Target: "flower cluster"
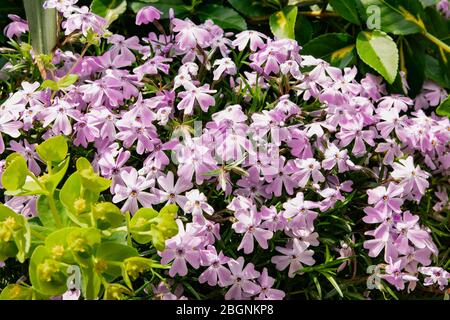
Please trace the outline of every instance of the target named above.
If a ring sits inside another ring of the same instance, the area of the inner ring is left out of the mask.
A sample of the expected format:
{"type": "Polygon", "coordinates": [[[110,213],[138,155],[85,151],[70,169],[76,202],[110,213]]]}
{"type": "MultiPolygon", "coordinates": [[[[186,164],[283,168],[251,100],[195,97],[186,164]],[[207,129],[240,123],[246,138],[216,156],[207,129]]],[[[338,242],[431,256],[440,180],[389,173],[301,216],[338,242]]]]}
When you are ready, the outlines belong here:
{"type": "MultiPolygon", "coordinates": [[[[144,39],[107,33],[105,19],[75,5],[77,1],[46,1],[46,8],[57,8],[63,18],[62,27],[66,35],[94,33],[102,37],[106,50],[95,56],[57,49],[52,60],[54,81],[72,73],[77,75],[77,81],[58,91],[42,88],[39,82],[24,82],[0,107],[0,155],[13,150],[24,155],[31,171],[38,175],[42,161],[34,150],[36,132],[42,139],[61,134],[70,137],[75,146],[88,150],[96,171],[113,182],[110,189],[112,201],[121,205],[122,211],[133,214],[141,207],[176,204],[184,211],[177,219],[179,231],[159,254],[163,265],[171,263],[169,277],[197,274],[199,283],[226,288],[225,299],[281,299],[285,296],[268,272],[286,272],[289,278],[300,277],[305,267],[312,266],[321,259],[312,248],[321,246],[321,235],[315,226],[322,216],[359,192],[364,197],[367,189],[369,207],[365,208],[364,223],[376,225],[376,229],[365,232],[364,247],[373,259],[383,253],[385,265],[383,278],[401,291],[409,281],[408,289],[413,291],[421,273],[426,276],[424,285],[438,284],[442,289],[447,285],[449,273],[441,268],[431,266],[439,251],[429,230],[414,211],[425,196],[437,213],[449,210],[448,185],[450,170],[450,119],[437,117],[431,110],[446,98],[448,92],[428,80],[415,100],[399,94],[389,94],[381,78],[368,74],[359,79],[356,67],[341,70],[320,59],[301,54],[301,48],[295,40],[272,39],[256,31],[244,31],[236,35],[226,32],[210,20],[200,24],[169,16],[169,33],[150,32],[144,39]],[[257,271],[251,260],[261,251],[271,255],[265,266],[257,271]],[[224,251],[231,243],[230,236],[238,240],[233,256],[224,251]],[[430,185],[439,185],[434,201],[429,191],[430,185]]],[[[12,196],[5,204],[28,217],[36,216],[36,198],[12,196]]],[[[136,24],[144,28],[150,22],[162,28],[158,20],[165,14],[152,7],[146,7],[137,13],[136,24]]],[[[13,22],[4,30],[8,38],[17,37],[27,30],[26,22],[12,15],[13,22]]],[[[171,299],[179,298],[164,283],[152,289],[156,297],[171,299]]],[[[341,259],[349,259],[354,251],[341,248],[341,259]]],[[[442,0],[438,6],[448,14],[448,1],[442,0]]],[[[348,230],[348,238],[354,237],[356,230],[348,230]]]]}

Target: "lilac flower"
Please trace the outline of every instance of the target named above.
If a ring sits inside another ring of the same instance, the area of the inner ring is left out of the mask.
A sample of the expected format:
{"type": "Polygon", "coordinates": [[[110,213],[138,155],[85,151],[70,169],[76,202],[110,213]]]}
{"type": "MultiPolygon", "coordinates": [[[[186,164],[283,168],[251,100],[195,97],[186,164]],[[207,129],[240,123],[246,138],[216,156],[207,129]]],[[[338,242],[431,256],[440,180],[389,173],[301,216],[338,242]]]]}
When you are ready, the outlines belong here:
{"type": "Polygon", "coordinates": [[[216,93],[216,90],[210,90],[208,83],[200,87],[196,87],[191,83],[187,82],[183,84],[187,91],[179,93],[179,95],[182,99],[176,107],[180,110],[184,110],[184,113],[189,115],[193,114],[194,105],[196,101],[201,109],[205,112],[207,112],[209,107],[215,105],[215,101],[214,97],[210,95],[216,93]]]}
{"type": "Polygon", "coordinates": [[[41,168],[36,160],[40,160],[40,159],[35,150],[35,145],[30,144],[27,140],[24,140],[19,142],[13,141],[10,142],[10,150],[17,152],[23,155],[24,157],[27,161],[28,167],[32,173],[33,172],[36,176],[39,176],[41,172],[41,168]]]}
{"type": "Polygon", "coordinates": [[[314,220],[316,219],[318,215],[317,212],[310,210],[311,209],[317,208],[317,204],[311,201],[304,200],[304,195],[302,192],[298,192],[295,198],[292,199],[283,204],[284,212],[283,216],[288,219],[293,218],[293,221],[295,224],[308,229],[312,229],[314,220]]]}
{"type": "Polygon", "coordinates": [[[171,62],[173,58],[167,58],[160,56],[155,56],[143,64],[138,67],[134,68],[133,71],[138,77],[139,80],[142,80],[143,76],[147,74],[151,75],[155,75],[159,73],[160,70],[162,72],[168,75],[170,66],[167,62],[171,62]]]}
{"type": "Polygon", "coordinates": [[[395,109],[397,112],[402,111],[406,112],[408,110],[408,106],[412,106],[413,102],[410,98],[401,96],[402,95],[395,94],[393,95],[384,97],[379,100],[379,108],[389,110],[395,109]]]}
{"type": "Polygon", "coordinates": [[[439,284],[439,286],[440,290],[444,290],[447,285],[448,287],[448,281],[450,278],[450,273],[439,267],[421,267],[420,269],[419,267],[419,272],[427,276],[429,276],[425,278],[424,284],[425,286],[429,286],[435,284],[435,283],[439,284]]]}
{"type": "Polygon", "coordinates": [[[184,207],[187,201],[186,196],[180,195],[184,192],[192,188],[192,182],[179,178],[175,184],[174,181],[174,175],[170,170],[166,176],[162,176],[157,179],[158,184],[163,190],[154,188],[153,191],[158,199],[158,203],[166,202],[169,203],[176,203],[182,208],[184,207]]]}
{"type": "Polygon", "coordinates": [[[214,75],[213,80],[219,80],[222,75],[224,74],[231,75],[235,75],[237,71],[236,66],[233,61],[229,58],[222,58],[224,59],[219,59],[215,61],[213,65],[218,67],[214,70],[214,75]]]}
{"type": "Polygon", "coordinates": [[[258,282],[261,288],[259,295],[254,299],[257,300],[281,300],[284,298],[285,294],[282,290],[274,289],[272,288],[275,282],[275,279],[269,276],[268,273],[267,268],[263,268],[263,270],[259,278],[258,277],[258,282]]]}
{"type": "Polygon", "coordinates": [[[273,193],[277,197],[281,196],[283,186],[285,187],[286,191],[289,195],[292,195],[296,186],[294,179],[290,176],[293,171],[293,166],[291,162],[284,164],[285,160],[284,157],[280,157],[279,161],[278,174],[266,176],[266,181],[269,183],[266,189],[267,193],[273,193]]]}
{"type": "Polygon", "coordinates": [[[187,275],[188,271],[186,263],[187,262],[196,269],[200,266],[200,257],[199,250],[197,250],[197,246],[201,243],[201,239],[195,236],[188,230],[185,231],[183,224],[180,220],[177,220],[178,230],[178,234],[174,237],[166,241],[166,245],[164,250],[161,254],[161,264],[165,265],[172,261],[173,261],[172,265],[169,271],[169,276],[174,277],[177,273],[181,276],[187,275]]]}
{"type": "Polygon", "coordinates": [[[236,38],[232,43],[233,46],[238,48],[239,51],[243,51],[248,44],[249,42],[250,44],[250,50],[253,51],[257,51],[258,48],[262,48],[264,45],[264,40],[262,39],[267,39],[267,36],[262,33],[252,30],[246,30],[248,31],[243,31],[240,33],[236,35],[236,38]]]}
{"type": "Polygon", "coordinates": [[[247,254],[253,252],[254,246],[254,240],[256,240],[262,249],[267,249],[268,245],[267,241],[272,238],[273,232],[267,230],[260,227],[262,221],[260,213],[253,209],[248,212],[246,211],[240,211],[235,214],[235,217],[239,220],[231,226],[238,233],[244,233],[243,238],[237,250],[244,249],[244,253],[247,254]]]}
{"type": "Polygon", "coordinates": [[[392,258],[390,258],[389,261],[389,265],[385,267],[386,273],[387,274],[382,275],[382,278],[389,282],[391,284],[395,286],[397,290],[403,290],[405,287],[405,282],[410,282],[417,281],[419,280],[415,277],[406,273],[402,272],[401,264],[401,260],[398,260],[394,262],[392,258]]]}
{"type": "Polygon", "coordinates": [[[352,151],[355,156],[361,156],[366,153],[366,149],[365,142],[371,146],[375,146],[374,140],[377,136],[373,130],[363,130],[363,121],[360,117],[358,120],[348,121],[342,125],[342,130],[336,134],[336,137],[340,139],[340,146],[345,147],[354,141],[354,145],[352,151]]]}
{"type": "Polygon", "coordinates": [[[368,199],[368,203],[374,205],[379,208],[387,207],[397,213],[401,213],[401,206],[403,203],[403,199],[397,197],[403,193],[403,187],[397,185],[393,183],[390,183],[387,188],[383,186],[377,187],[378,188],[368,190],[367,193],[369,197],[368,199]]]}
{"type": "Polygon", "coordinates": [[[4,29],[4,34],[11,40],[14,36],[18,38],[24,33],[29,31],[28,25],[27,21],[14,14],[8,14],[8,17],[12,22],[7,25],[4,29]]]}
{"type": "Polygon", "coordinates": [[[303,268],[303,263],[309,266],[314,265],[315,261],[312,257],[314,253],[312,250],[305,250],[308,248],[299,241],[292,241],[292,247],[281,247],[277,246],[276,250],[284,255],[273,256],[270,261],[275,264],[277,270],[282,271],[286,269],[289,265],[288,276],[291,278],[293,278],[299,270],[303,268]]]}
{"type": "Polygon", "coordinates": [[[108,38],[108,43],[113,44],[109,51],[111,55],[117,58],[118,56],[132,64],[135,60],[135,56],[130,49],[136,50],[140,50],[141,46],[139,43],[139,38],[136,36],[130,37],[132,38],[125,39],[125,37],[120,35],[114,34],[108,38]]]}
{"type": "Polygon", "coordinates": [[[137,139],[136,150],[137,154],[142,154],[147,151],[152,151],[157,138],[156,128],[152,124],[148,124],[142,123],[128,119],[122,119],[117,122],[117,126],[120,131],[117,135],[117,139],[122,140],[125,148],[130,148],[137,139]]]}
{"type": "Polygon", "coordinates": [[[369,250],[369,257],[377,257],[381,252],[384,248],[385,252],[384,257],[385,257],[385,261],[389,261],[389,258],[396,257],[397,255],[397,251],[392,241],[392,238],[390,234],[390,226],[387,224],[381,224],[376,230],[367,232],[364,234],[374,236],[374,239],[366,240],[363,245],[365,249],[369,250]]]}
{"type": "Polygon", "coordinates": [[[109,191],[114,191],[117,184],[124,184],[123,179],[122,181],[121,175],[124,170],[129,171],[130,167],[126,167],[124,166],[130,157],[130,152],[125,150],[124,151],[122,147],[118,152],[110,153],[107,152],[101,155],[101,157],[98,162],[103,176],[109,179],[112,179],[112,183],[109,191]]]}
{"type": "Polygon", "coordinates": [[[5,148],[4,139],[3,141],[2,133],[6,134],[14,138],[18,138],[20,135],[20,131],[18,130],[22,127],[22,123],[18,121],[15,121],[12,116],[8,113],[4,113],[0,115],[0,154],[4,152],[5,148]]]}
{"type": "Polygon", "coordinates": [[[415,215],[412,215],[409,211],[405,211],[401,220],[396,223],[396,229],[398,230],[399,234],[395,242],[396,247],[399,252],[403,254],[407,252],[409,247],[409,243],[408,240],[416,247],[420,249],[426,248],[428,244],[429,234],[425,231],[420,229],[418,225],[419,217],[415,215]]]}
{"type": "Polygon", "coordinates": [[[231,285],[231,287],[225,295],[225,300],[241,300],[248,297],[260,293],[260,287],[252,281],[260,276],[260,273],[255,270],[253,264],[249,263],[244,267],[245,262],[243,257],[240,257],[236,260],[229,260],[228,265],[232,274],[230,280],[224,285],[231,285]]]}
{"type": "Polygon", "coordinates": [[[107,20],[101,17],[90,12],[88,7],[84,6],[83,7],[74,9],[74,13],[73,11],[62,24],[62,26],[65,30],[65,34],[68,35],[77,30],[81,30],[82,34],[86,37],[90,29],[95,33],[102,35],[104,32],[107,24],[107,20]]]}
{"type": "Polygon", "coordinates": [[[429,178],[430,174],[422,170],[418,164],[415,168],[414,165],[413,156],[409,156],[407,159],[399,160],[400,164],[396,163],[392,164],[394,171],[390,174],[395,180],[400,181],[399,186],[403,187],[405,195],[409,195],[412,193],[414,198],[417,200],[420,200],[421,196],[425,194],[425,190],[428,188],[429,184],[427,180],[429,178]]]}
{"type": "Polygon", "coordinates": [[[121,209],[124,212],[128,211],[133,215],[138,209],[138,203],[142,204],[145,207],[149,207],[151,208],[153,204],[157,203],[157,198],[153,194],[143,191],[153,186],[154,182],[153,180],[148,180],[141,176],[138,176],[138,172],[134,168],[130,168],[128,171],[124,170],[119,174],[124,184],[118,183],[114,189],[115,194],[112,200],[116,203],[126,200],[121,209]]]}
{"type": "Polygon", "coordinates": [[[74,130],[76,134],[76,138],[74,140],[74,144],[78,146],[78,145],[82,145],[83,147],[87,148],[89,142],[93,142],[95,139],[100,137],[100,133],[98,129],[91,121],[92,117],[82,116],[78,118],[76,123],[74,126],[74,130]]]}
{"type": "Polygon", "coordinates": [[[161,15],[164,13],[160,11],[159,10],[152,6],[147,6],[142,8],[137,12],[136,17],[136,25],[147,24],[152,22],[155,20],[159,20],[161,15]]]}
{"type": "Polygon", "coordinates": [[[122,88],[122,82],[114,77],[109,75],[101,79],[94,81],[86,80],[87,84],[81,86],[80,90],[83,94],[83,99],[85,102],[92,103],[92,105],[96,107],[100,107],[106,102],[113,107],[119,106],[123,101],[123,95],[119,89],[122,88]]]}
{"type": "Polygon", "coordinates": [[[317,160],[313,158],[307,158],[309,159],[299,160],[297,158],[294,162],[298,171],[294,173],[292,177],[297,181],[299,187],[304,188],[309,181],[312,176],[313,183],[324,182],[325,178],[320,170],[321,166],[317,160]]]}
{"type": "Polygon", "coordinates": [[[203,212],[204,212],[210,215],[214,214],[214,209],[207,202],[206,196],[197,189],[194,189],[186,193],[187,200],[183,208],[184,211],[190,213],[194,216],[200,216],[203,220],[203,212]]]}
{"type": "Polygon", "coordinates": [[[211,286],[216,286],[218,283],[220,286],[224,286],[231,281],[231,273],[224,265],[230,261],[230,258],[226,257],[221,251],[218,255],[215,246],[209,245],[206,251],[207,258],[206,265],[209,266],[199,277],[199,283],[203,283],[207,282],[211,286]]]}
{"type": "Polygon", "coordinates": [[[201,27],[196,25],[188,19],[182,20],[176,18],[170,21],[173,25],[173,31],[177,33],[175,40],[179,46],[181,50],[185,50],[189,49],[196,48],[197,45],[203,48],[207,46],[210,40],[211,36],[208,31],[201,27]]]}
{"type": "Polygon", "coordinates": [[[322,167],[326,170],[331,170],[337,165],[339,174],[345,172],[349,170],[348,162],[349,158],[347,149],[341,150],[333,143],[330,143],[324,153],[325,158],[322,162],[322,167]]]}

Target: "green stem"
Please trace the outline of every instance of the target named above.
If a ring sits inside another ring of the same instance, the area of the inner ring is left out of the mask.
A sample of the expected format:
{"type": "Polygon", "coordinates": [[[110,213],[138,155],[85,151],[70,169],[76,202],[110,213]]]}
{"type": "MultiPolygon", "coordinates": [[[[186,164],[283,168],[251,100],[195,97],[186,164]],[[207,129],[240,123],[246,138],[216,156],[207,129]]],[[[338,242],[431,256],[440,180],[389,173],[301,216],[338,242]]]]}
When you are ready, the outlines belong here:
{"type": "Polygon", "coordinates": [[[36,231],[32,229],[31,230],[31,235],[41,240],[45,240],[46,238],[45,236],[36,231]]]}
{"type": "Polygon", "coordinates": [[[58,214],[58,213],[54,199],[53,193],[52,193],[48,195],[48,200],[49,206],[51,210],[52,215],[55,221],[56,226],[59,228],[63,227],[62,226],[62,223],[58,214]]]}
{"type": "Polygon", "coordinates": [[[434,36],[426,31],[423,31],[422,34],[428,39],[439,47],[446,51],[446,52],[450,53],[450,46],[438,38],[434,36]]]}

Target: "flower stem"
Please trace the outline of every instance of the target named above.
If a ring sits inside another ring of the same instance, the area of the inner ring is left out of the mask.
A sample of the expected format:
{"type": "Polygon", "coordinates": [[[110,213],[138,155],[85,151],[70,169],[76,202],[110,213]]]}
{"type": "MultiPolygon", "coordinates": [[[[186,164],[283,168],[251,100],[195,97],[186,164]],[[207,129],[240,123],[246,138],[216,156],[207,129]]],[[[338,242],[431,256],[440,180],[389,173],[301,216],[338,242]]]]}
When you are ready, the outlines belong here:
{"type": "Polygon", "coordinates": [[[63,227],[62,226],[62,223],[59,216],[54,199],[53,193],[52,193],[48,195],[48,200],[49,206],[51,210],[52,215],[55,221],[56,226],[59,228],[63,227]]]}
{"type": "Polygon", "coordinates": [[[431,34],[426,31],[423,31],[423,35],[432,42],[445,51],[449,53],[450,53],[450,46],[438,38],[431,34]]]}

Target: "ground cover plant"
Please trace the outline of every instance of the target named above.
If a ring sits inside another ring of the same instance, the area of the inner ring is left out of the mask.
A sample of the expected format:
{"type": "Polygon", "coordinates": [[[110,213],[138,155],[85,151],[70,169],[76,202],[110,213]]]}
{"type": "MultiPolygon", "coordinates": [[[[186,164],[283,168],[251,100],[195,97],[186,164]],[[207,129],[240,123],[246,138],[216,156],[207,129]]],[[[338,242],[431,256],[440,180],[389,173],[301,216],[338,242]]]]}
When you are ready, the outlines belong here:
{"type": "Polygon", "coordinates": [[[130,1],[24,0],[24,7],[6,0],[0,20],[5,25],[0,52],[0,198],[0,299],[259,299],[449,299],[450,207],[448,198],[450,169],[450,79],[450,4],[448,0],[256,1],[130,1]]]}

